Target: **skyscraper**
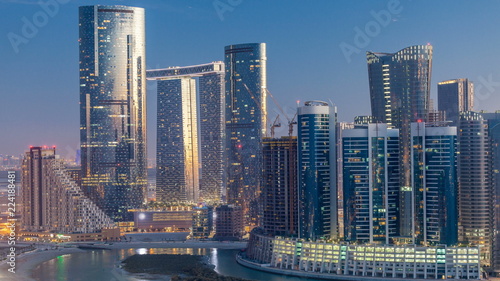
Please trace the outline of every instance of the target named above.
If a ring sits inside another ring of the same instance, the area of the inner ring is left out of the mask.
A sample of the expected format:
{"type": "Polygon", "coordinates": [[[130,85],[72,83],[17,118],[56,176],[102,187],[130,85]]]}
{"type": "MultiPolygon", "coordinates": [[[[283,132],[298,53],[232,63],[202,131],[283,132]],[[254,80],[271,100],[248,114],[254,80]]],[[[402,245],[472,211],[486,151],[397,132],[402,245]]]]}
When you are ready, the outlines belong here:
{"type": "Polygon", "coordinates": [[[263,187],[261,197],[263,208],[263,217],[262,226],[266,232],[271,235],[296,235],[298,231],[297,226],[297,209],[298,205],[297,186],[297,137],[283,137],[281,138],[264,138],[263,145],[263,158],[264,166],[263,187]]]}
{"type": "Polygon", "coordinates": [[[132,7],[95,5],[79,7],[80,81],[80,126],[82,169],[82,190],[115,221],[131,220],[131,216],[126,210],[140,207],[143,202],[147,182],[146,135],[146,97],[145,28],[144,9],[132,7]]]}
{"type": "Polygon", "coordinates": [[[372,114],[376,122],[382,122],[399,129],[400,155],[400,232],[402,236],[412,237],[414,233],[412,233],[414,218],[410,215],[412,214],[414,190],[411,185],[410,134],[410,122],[425,121],[428,114],[430,95],[430,87],[433,47],[429,44],[407,47],[395,53],[381,53],[367,52],[368,71],[372,114]]]}
{"type": "Polygon", "coordinates": [[[70,233],[89,233],[98,232],[105,228],[115,228],[114,222],[106,214],[84,195],[81,189],[73,180],[70,174],[66,171],[64,161],[55,154],[55,148],[31,147],[24,157],[22,167],[22,194],[21,198],[22,228],[28,231],[41,232],[70,233]]]}
{"type": "Polygon", "coordinates": [[[250,215],[250,207],[256,205],[256,200],[261,186],[262,164],[262,139],[266,131],[266,116],[267,112],[266,105],[267,88],[266,69],[266,43],[256,43],[252,44],[246,44],[230,45],[225,47],[225,89],[226,93],[225,108],[226,161],[227,179],[227,203],[242,206],[247,225],[257,225],[255,215],[250,215]]]}
{"type": "Polygon", "coordinates": [[[178,79],[158,81],[158,90],[157,155],[157,201],[174,203],[179,202],[192,202],[197,203],[199,196],[199,156],[197,118],[196,85],[194,79],[187,77],[178,79]]]}
{"type": "Polygon", "coordinates": [[[223,164],[224,142],[223,136],[224,116],[224,65],[221,61],[205,64],[161,69],[147,70],[147,76],[149,80],[157,80],[158,89],[157,126],[157,195],[158,201],[167,202],[178,202],[183,201],[217,203],[221,201],[221,194],[224,184],[223,164]],[[195,86],[198,77],[198,90],[195,86]]]}
{"type": "Polygon", "coordinates": [[[473,110],[474,100],[474,91],[473,82],[468,80],[467,78],[459,78],[461,79],[456,79],[444,81],[438,83],[438,110],[446,112],[446,119],[451,121],[454,126],[458,125],[459,117],[459,112],[471,111],[473,110]]]}
{"type": "Polygon", "coordinates": [[[336,120],[336,109],[325,102],[319,101],[307,101],[304,105],[298,108],[298,179],[299,201],[299,237],[314,240],[324,238],[336,239],[338,236],[336,162],[335,128],[336,120]]]}
{"type": "Polygon", "coordinates": [[[491,265],[492,271],[498,275],[500,272],[500,231],[498,231],[500,228],[500,110],[493,113],[485,113],[481,112],[480,115],[488,122],[488,132],[490,140],[492,159],[493,159],[492,168],[493,180],[494,184],[493,188],[494,198],[494,211],[493,229],[498,230],[493,232],[494,233],[493,240],[491,265]]]}
{"type": "Polygon", "coordinates": [[[459,213],[459,240],[472,245],[481,245],[481,259],[483,264],[489,265],[491,256],[493,234],[494,194],[493,186],[494,182],[492,164],[492,156],[491,141],[489,137],[488,122],[479,114],[475,112],[464,112],[460,114],[458,141],[458,148],[460,153],[458,159],[459,193],[458,201],[459,213]]]}
{"type": "Polygon", "coordinates": [[[458,242],[458,220],[457,197],[458,191],[457,168],[457,127],[445,127],[427,126],[425,122],[411,123],[412,149],[411,153],[412,165],[412,183],[415,193],[415,203],[413,216],[415,220],[413,232],[416,244],[431,245],[438,245],[445,244],[449,246],[454,245],[458,242]]]}
{"type": "Polygon", "coordinates": [[[398,235],[399,228],[398,220],[399,154],[398,138],[399,134],[398,129],[390,129],[387,124],[377,123],[358,127],[354,129],[347,129],[342,131],[343,180],[344,202],[345,209],[344,214],[345,240],[355,242],[389,244],[394,236],[398,235]]]}

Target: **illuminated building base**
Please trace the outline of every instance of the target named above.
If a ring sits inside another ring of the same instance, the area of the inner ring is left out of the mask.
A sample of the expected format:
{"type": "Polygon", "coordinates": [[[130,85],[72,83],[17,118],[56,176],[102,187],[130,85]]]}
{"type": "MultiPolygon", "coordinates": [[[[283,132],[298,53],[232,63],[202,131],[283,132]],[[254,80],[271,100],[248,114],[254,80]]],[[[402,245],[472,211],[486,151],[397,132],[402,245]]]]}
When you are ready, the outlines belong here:
{"type": "Polygon", "coordinates": [[[261,264],[263,270],[276,272],[283,270],[282,274],[305,276],[309,273],[310,277],[318,278],[318,274],[330,279],[338,279],[351,280],[350,277],[365,277],[372,278],[377,277],[381,280],[386,278],[403,279],[457,279],[482,280],[480,262],[479,247],[449,247],[445,246],[423,247],[412,245],[360,245],[338,244],[322,241],[311,242],[298,239],[292,239],[277,237],[273,237],[252,233],[250,239],[247,250],[243,258],[255,264],[261,264]]]}

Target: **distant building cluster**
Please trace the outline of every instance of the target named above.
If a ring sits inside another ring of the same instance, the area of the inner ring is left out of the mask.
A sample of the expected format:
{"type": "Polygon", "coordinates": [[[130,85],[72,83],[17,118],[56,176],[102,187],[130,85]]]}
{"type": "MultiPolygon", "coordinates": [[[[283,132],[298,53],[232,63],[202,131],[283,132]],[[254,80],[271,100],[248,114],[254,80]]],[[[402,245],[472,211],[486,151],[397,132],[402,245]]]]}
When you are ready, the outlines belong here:
{"type": "MultiPolygon", "coordinates": [[[[25,232],[96,233],[116,227],[124,231],[190,231],[193,239],[238,240],[251,232],[248,257],[283,269],[366,276],[412,278],[481,278],[481,267],[492,272],[500,272],[500,203],[500,113],[473,112],[473,83],[467,79],[453,79],[438,83],[438,108],[434,109],[430,96],[433,50],[431,45],[410,46],[395,53],[367,52],[371,115],[359,116],[352,123],[338,122],[334,103],[311,99],[298,106],[295,116],[286,116],[290,134],[275,138],[274,129],[282,125],[269,120],[267,110],[267,56],[265,43],[236,44],[224,47],[224,60],[188,66],[146,70],[145,17],[143,8],[95,5],[80,7],[79,20],[80,41],[80,104],[81,168],[67,167],[51,148],[31,147],[22,160],[22,226],[25,232]],[[148,112],[157,116],[156,170],[147,170],[146,80],[157,82],[157,112],[148,112]]],[[[15,166],[18,160],[14,157],[1,156],[1,167],[15,166]]]]}

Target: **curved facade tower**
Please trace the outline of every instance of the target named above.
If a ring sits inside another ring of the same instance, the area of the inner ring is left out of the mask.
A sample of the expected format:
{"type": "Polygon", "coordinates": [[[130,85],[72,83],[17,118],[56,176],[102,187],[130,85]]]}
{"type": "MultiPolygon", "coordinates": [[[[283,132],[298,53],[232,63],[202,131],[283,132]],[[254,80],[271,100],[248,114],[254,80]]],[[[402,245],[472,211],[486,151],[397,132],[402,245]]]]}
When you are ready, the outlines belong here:
{"type": "Polygon", "coordinates": [[[413,201],[413,188],[411,184],[411,143],[410,136],[411,132],[410,125],[413,122],[425,121],[429,107],[431,79],[432,59],[433,49],[431,45],[419,45],[405,48],[395,53],[381,53],[367,52],[367,57],[369,80],[372,114],[376,122],[386,123],[391,127],[399,129],[400,154],[400,235],[408,237],[413,237],[412,229],[415,222],[412,214],[414,206],[413,201]]]}
{"type": "Polygon", "coordinates": [[[225,106],[226,166],[226,173],[227,203],[242,206],[247,225],[256,225],[258,208],[256,199],[260,190],[263,166],[262,161],[262,138],[265,134],[266,126],[266,98],[267,94],[266,61],[266,43],[253,43],[249,44],[230,45],[225,47],[225,89],[226,95],[225,106]]]}
{"type": "Polygon", "coordinates": [[[336,161],[335,129],[336,125],[336,108],[323,101],[306,101],[304,105],[298,108],[298,191],[299,201],[298,220],[299,238],[315,240],[319,239],[338,238],[337,198],[336,161]]]}
{"type": "Polygon", "coordinates": [[[147,185],[146,166],[146,76],[145,51],[145,9],[125,6],[105,6],[97,5],[80,7],[79,12],[80,78],[80,120],[82,171],[82,190],[115,221],[131,219],[126,210],[139,207],[143,202],[143,194],[147,185]]]}

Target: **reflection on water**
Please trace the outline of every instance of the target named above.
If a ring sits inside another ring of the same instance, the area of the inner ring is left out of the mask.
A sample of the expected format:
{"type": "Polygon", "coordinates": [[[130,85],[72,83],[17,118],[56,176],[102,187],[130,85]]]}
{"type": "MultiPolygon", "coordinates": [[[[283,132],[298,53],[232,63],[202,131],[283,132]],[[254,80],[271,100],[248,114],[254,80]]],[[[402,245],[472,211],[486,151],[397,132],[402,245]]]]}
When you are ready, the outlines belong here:
{"type": "Polygon", "coordinates": [[[306,279],[294,277],[281,276],[254,270],[244,267],[236,263],[235,256],[238,250],[213,249],[189,248],[139,248],[133,249],[95,250],[61,256],[41,264],[33,270],[33,279],[43,281],[49,280],[64,281],[69,280],[80,281],[85,281],[89,280],[96,281],[116,281],[169,280],[165,277],[160,275],[155,275],[153,279],[149,277],[144,279],[140,277],[131,275],[118,268],[120,261],[131,255],[138,254],[183,254],[206,255],[210,257],[211,263],[215,265],[215,270],[220,274],[244,278],[252,280],[273,281],[296,281],[303,280],[314,281],[314,279],[306,279]]]}

